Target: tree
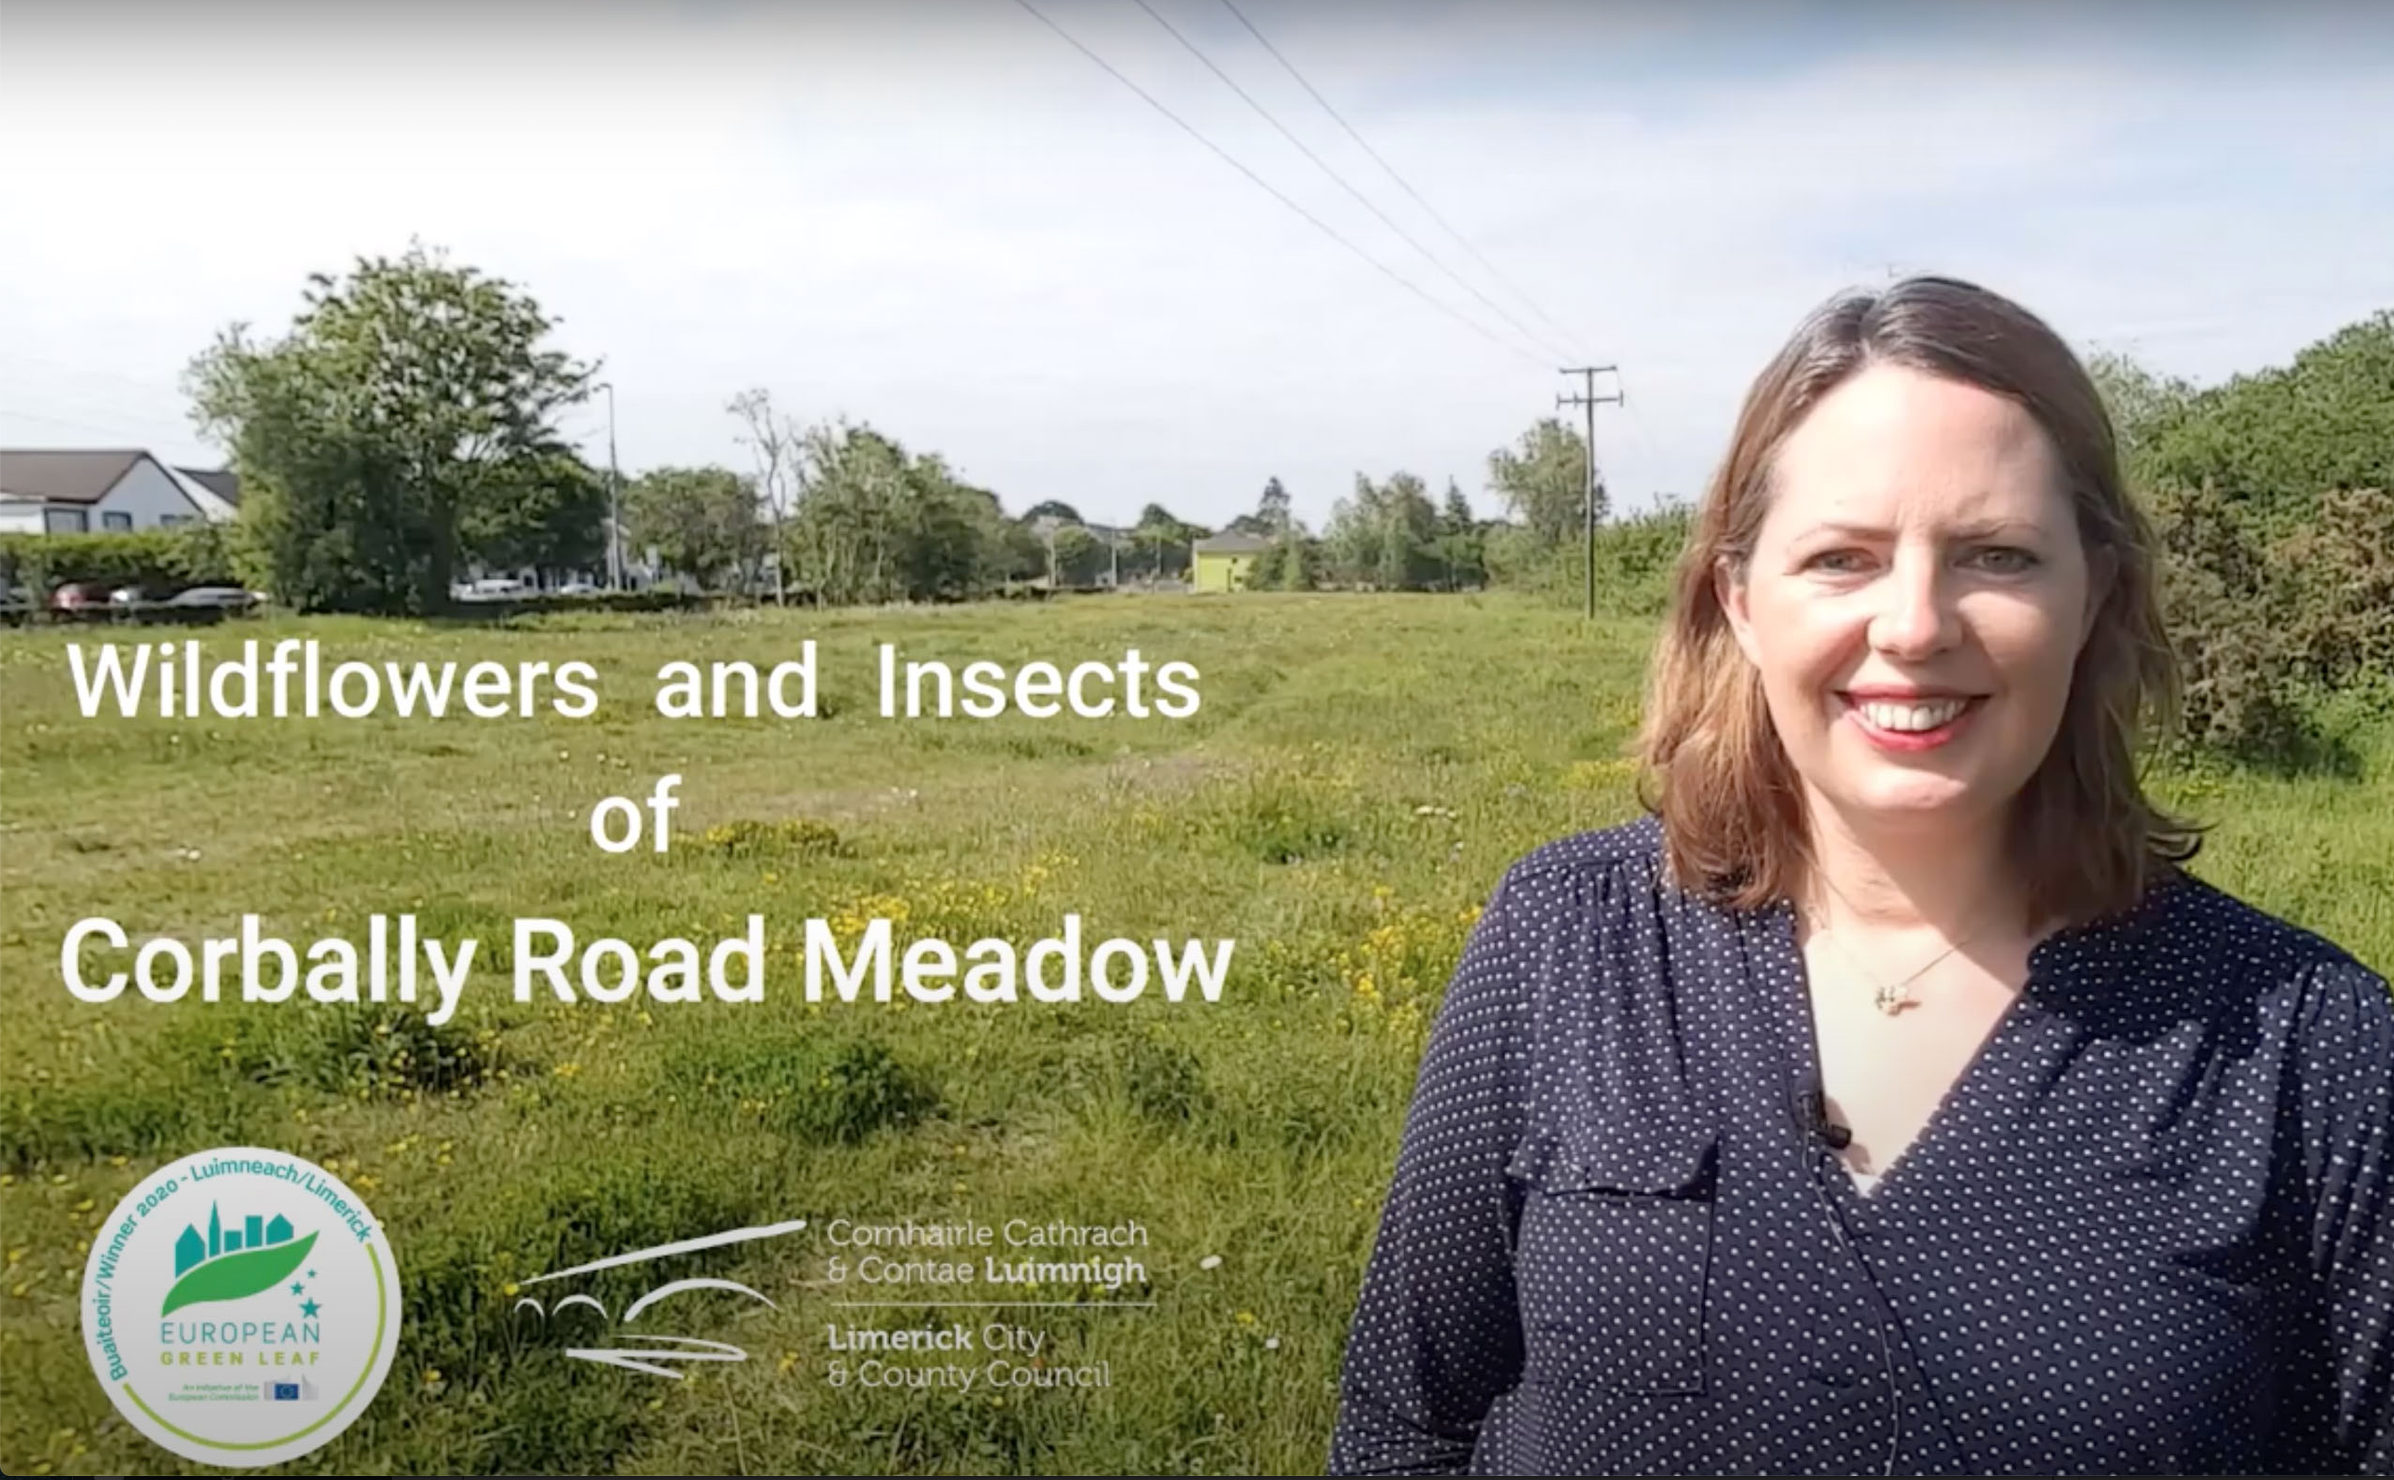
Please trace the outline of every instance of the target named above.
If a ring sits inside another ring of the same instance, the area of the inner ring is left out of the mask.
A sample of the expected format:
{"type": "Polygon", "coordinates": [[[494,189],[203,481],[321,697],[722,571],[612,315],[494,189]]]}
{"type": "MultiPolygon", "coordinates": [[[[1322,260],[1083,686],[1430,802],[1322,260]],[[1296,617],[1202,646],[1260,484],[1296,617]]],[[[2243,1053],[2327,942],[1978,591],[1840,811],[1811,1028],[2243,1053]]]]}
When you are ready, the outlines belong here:
{"type": "Polygon", "coordinates": [[[1094,584],[1099,570],[1107,563],[1106,548],[1083,524],[1065,524],[1055,527],[1051,536],[1055,580],[1062,586],[1083,586],[1094,584]]]}
{"type": "Polygon", "coordinates": [[[2323,696],[2368,687],[2394,695],[2394,427],[2394,311],[2381,311],[2299,351],[2290,362],[2202,388],[2154,372],[2118,352],[2094,355],[2088,365],[2112,418],[2125,477],[2156,529],[2161,604],[2184,682],[2179,744],[2272,764],[2317,759],[2323,696]]]}
{"type": "Polygon", "coordinates": [[[1005,521],[999,530],[996,578],[1010,582],[1035,582],[1047,579],[1049,558],[1046,538],[1028,518],[1005,521]]]}
{"type": "Polygon", "coordinates": [[[726,408],[742,422],[742,441],[751,448],[757,467],[756,484],[766,516],[771,523],[775,597],[777,604],[786,604],[785,518],[793,500],[790,485],[797,472],[799,432],[793,422],[775,411],[768,391],[758,387],[735,395],[726,408]]]}
{"type": "MultiPolygon", "coordinates": [[[[1503,500],[1508,510],[1526,525],[1540,545],[1553,545],[1581,531],[1586,520],[1588,459],[1586,442],[1579,432],[1557,417],[1539,419],[1519,440],[1515,447],[1492,452],[1488,464],[1489,488],[1503,500]]],[[[1595,517],[1601,523],[1607,514],[1600,493],[1595,517]]]]}
{"type": "Polygon", "coordinates": [[[1279,552],[1274,584],[1277,589],[1296,591],[1312,590],[1319,584],[1324,564],[1321,544],[1293,520],[1274,549],[1279,552]]]}
{"type": "Polygon", "coordinates": [[[2291,362],[2198,390],[2184,381],[2158,376],[2119,353],[2098,354],[2090,365],[2113,417],[2122,451],[2123,471],[2133,488],[2148,493],[2166,483],[2194,488],[2211,482],[2225,499],[2250,506],[2268,533],[2282,536],[2311,515],[2325,490],[2394,489],[2394,310],[2381,310],[2296,353],[2291,362]]]}
{"type": "Polygon", "coordinates": [[[416,243],[399,259],[360,257],[345,280],[313,274],[287,337],[271,343],[252,342],[246,324],[232,324],[192,363],[187,378],[198,426],[225,447],[242,478],[245,564],[301,610],[425,612],[445,607],[456,566],[476,553],[464,543],[478,532],[519,531],[543,520],[499,507],[546,487],[540,469],[556,467],[558,412],[587,398],[597,369],[543,346],[555,325],[534,299],[511,283],[458,265],[416,243]]]}
{"type": "Polygon", "coordinates": [[[1262,532],[1275,535],[1286,529],[1291,519],[1291,505],[1289,497],[1277,476],[1272,476],[1268,480],[1259,500],[1256,516],[1263,526],[1262,532]]]}
{"type": "Polygon", "coordinates": [[[1479,526],[1466,497],[1451,475],[1437,523],[1433,546],[1442,567],[1445,587],[1449,590],[1484,584],[1486,577],[1479,526]]]}
{"type": "Polygon", "coordinates": [[[710,590],[720,586],[727,575],[744,574],[763,552],[766,530],[760,519],[760,500],[753,481],[729,469],[711,467],[662,467],[633,480],[622,496],[626,521],[634,546],[655,549],[667,564],[710,590]]]}
{"type": "MultiPolygon", "coordinates": [[[[985,592],[999,579],[1020,578],[1023,552],[1019,536],[1010,533],[995,494],[963,483],[937,454],[914,456],[895,440],[870,426],[841,420],[808,428],[798,439],[801,496],[791,533],[792,561],[821,603],[962,599],[985,592]]],[[[1044,540],[1038,545],[1036,572],[1046,571],[1044,540]]]]}
{"type": "MultiPolygon", "coordinates": [[[[2196,397],[2196,388],[2182,379],[2162,377],[2120,351],[2104,351],[2089,358],[2087,367],[2111,418],[2124,473],[2133,470],[2168,426],[2179,420],[2196,397]]],[[[2140,481],[2131,473],[2131,483],[2140,481]]]]}
{"type": "Polygon", "coordinates": [[[1408,471],[1392,475],[1387,486],[1387,526],[1380,548],[1379,583],[1387,589],[1420,590],[1431,582],[1436,561],[1434,546],[1437,530],[1437,509],[1428,497],[1424,480],[1408,471]]]}
{"type": "Polygon", "coordinates": [[[1419,589],[1428,584],[1437,561],[1432,548],[1438,513],[1427,497],[1422,479],[1408,472],[1399,472],[1380,485],[1358,472],[1352,497],[1338,501],[1324,539],[1330,572],[1342,582],[1393,590],[1419,589]]]}
{"type": "Polygon", "coordinates": [[[854,425],[842,419],[808,428],[800,443],[802,497],[798,507],[796,539],[799,566],[819,603],[840,604],[888,600],[901,581],[900,524],[908,491],[905,449],[867,425],[854,425]]]}
{"type": "Polygon", "coordinates": [[[531,568],[554,572],[589,568],[604,561],[608,502],[605,478],[570,448],[559,445],[492,470],[489,494],[459,515],[459,548],[487,567],[500,570],[531,568]]]}
{"type": "Polygon", "coordinates": [[[1148,554],[1147,568],[1152,575],[1160,579],[1187,572],[1190,560],[1189,547],[1192,540],[1203,536],[1203,529],[1180,520],[1159,504],[1151,502],[1143,508],[1132,531],[1133,543],[1148,554]]]}
{"type": "Polygon", "coordinates": [[[1320,543],[1309,535],[1300,523],[1292,519],[1281,528],[1271,544],[1257,555],[1248,575],[1248,589],[1311,590],[1318,584],[1323,572],[1323,555],[1320,543]]]}
{"type": "Polygon", "coordinates": [[[938,454],[930,454],[906,460],[899,512],[900,593],[908,600],[964,600],[988,590],[1000,555],[999,526],[1002,520],[995,495],[961,484],[938,454]]]}

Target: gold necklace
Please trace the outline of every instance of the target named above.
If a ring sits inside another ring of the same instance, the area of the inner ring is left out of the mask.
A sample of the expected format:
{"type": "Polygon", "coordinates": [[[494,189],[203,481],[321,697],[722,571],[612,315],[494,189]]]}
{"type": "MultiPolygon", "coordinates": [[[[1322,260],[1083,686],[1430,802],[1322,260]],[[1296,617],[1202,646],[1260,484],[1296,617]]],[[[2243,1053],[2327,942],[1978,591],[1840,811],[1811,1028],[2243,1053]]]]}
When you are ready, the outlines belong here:
{"type": "MultiPolygon", "coordinates": [[[[1893,1016],[1907,1006],[1917,1005],[1908,989],[1911,983],[1960,950],[1986,928],[1983,922],[1979,927],[1955,941],[1924,965],[1898,979],[1876,985],[1873,994],[1874,1005],[1885,1015],[1893,1016]]],[[[1821,936],[1866,980],[1876,980],[1876,973],[1861,963],[1837,941],[1826,920],[1825,913],[1817,910],[1807,910],[1821,936]]],[[[1815,873],[1822,883],[1842,901],[1845,897],[1825,876],[1815,873]]]]}

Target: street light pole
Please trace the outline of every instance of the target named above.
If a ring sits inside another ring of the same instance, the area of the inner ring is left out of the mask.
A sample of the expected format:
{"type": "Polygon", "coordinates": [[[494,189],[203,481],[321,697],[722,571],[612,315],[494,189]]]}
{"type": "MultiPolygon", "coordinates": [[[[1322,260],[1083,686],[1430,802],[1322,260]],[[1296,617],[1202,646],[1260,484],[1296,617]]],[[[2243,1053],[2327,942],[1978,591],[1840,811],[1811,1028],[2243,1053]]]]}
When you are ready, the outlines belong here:
{"type": "Polygon", "coordinates": [[[621,541],[621,524],[616,442],[616,418],[614,389],[611,382],[601,382],[593,388],[606,392],[609,410],[608,535],[609,589],[620,592],[623,586],[623,565],[621,541]]]}

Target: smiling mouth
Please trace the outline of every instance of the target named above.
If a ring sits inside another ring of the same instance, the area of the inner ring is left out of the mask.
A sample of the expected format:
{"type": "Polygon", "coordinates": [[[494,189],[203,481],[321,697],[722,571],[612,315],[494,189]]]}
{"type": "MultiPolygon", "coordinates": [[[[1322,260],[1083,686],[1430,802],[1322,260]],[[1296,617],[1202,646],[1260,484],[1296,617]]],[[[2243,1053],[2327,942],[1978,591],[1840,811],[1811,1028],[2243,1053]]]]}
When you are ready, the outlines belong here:
{"type": "Polygon", "coordinates": [[[1858,699],[1842,693],[1837,696],[1848,708],[1874,729],[1893,734],[1929,734],[1945,729],[1967,712],[1984,702],[1985,696],[1976,695],[1917,700],[1858,699]]]}

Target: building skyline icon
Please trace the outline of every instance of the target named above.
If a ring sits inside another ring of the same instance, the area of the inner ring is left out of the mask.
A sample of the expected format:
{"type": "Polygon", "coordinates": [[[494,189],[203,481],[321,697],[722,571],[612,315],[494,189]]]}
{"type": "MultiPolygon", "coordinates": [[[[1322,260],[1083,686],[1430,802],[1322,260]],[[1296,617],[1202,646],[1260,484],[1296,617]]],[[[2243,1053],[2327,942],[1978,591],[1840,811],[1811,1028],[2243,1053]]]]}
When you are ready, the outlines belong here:
{"type": "Polygon", "coordinates": [[[228,1254],[286,1243],[294,1237],[294,1231],[287,1217],[277,1213],[270,1221],[255,1212],[238,1216],[239,1226],[229,1229],[224,1227],[220,1206],[212,1203],[205,1238],[195,1226],[187,1224],[176,1243],[175,1272],[178,1278],[196,1265],[228,1254]]]}

